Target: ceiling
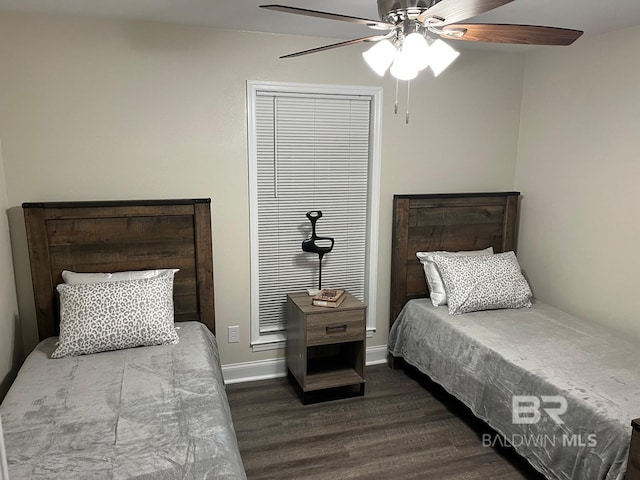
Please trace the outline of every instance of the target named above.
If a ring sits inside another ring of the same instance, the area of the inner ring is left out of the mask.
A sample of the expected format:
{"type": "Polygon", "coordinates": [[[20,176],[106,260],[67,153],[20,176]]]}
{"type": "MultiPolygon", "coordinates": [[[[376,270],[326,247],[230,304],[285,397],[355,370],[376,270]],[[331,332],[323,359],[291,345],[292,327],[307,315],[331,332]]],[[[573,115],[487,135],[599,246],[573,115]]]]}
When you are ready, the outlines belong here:
{"type": "MultiPolygon", "coordinates": [[[[249,31],[305,35],[341,39],[348,39],[371,35],[376,33],[364,26],[323,19],[311,18],[260,9],[259,4],[279,3],[287,5],[373,19],[378,19],[376,0],[265,0],[37,0],[0,0],[0,11],[4,10],[133,19],[249,31]]],[[[586,37],[640,24],[640,0],[516,0],[490,12],[473,18],[472,22],[543,25],[583,30],[586,37]]],[[[506,47],[497,45],[466,42],[456,42],[456,47],[473,46],[488,49],[506,47]]],[[[518,46],[520,50],[536,47],[518,46]]]]}

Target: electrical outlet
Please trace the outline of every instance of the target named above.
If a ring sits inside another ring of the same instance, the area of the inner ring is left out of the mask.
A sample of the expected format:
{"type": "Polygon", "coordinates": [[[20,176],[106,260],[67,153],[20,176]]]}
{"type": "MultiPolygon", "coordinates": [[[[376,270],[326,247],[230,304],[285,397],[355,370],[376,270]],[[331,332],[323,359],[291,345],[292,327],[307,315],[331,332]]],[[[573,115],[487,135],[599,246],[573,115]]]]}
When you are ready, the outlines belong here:
{"type": "Polygon", "coordinates": [[[239,341],[239,326],[229,326],[228,329],[228,343],[238,343],[239,341]]]}

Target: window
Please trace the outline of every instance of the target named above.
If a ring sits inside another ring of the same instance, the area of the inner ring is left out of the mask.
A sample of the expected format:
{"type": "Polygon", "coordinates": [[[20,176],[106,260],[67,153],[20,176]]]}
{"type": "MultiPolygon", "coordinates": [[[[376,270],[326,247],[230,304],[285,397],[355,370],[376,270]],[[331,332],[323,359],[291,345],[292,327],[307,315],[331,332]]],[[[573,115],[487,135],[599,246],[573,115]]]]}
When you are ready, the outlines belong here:
{"type": "Polygon", "coordinates": [[[248,82],[251,247],[251,335],[253,350],[260,350],[281,347],[285,339],[286,293],[318,287],[318,255],[302,252],[301,242],[311,234],[311,223],[306,217],[307,211],[320,210],[324,215],[316,224],[317,235],[335,237],[335,248],[322,259],[322,287],[345,288],[368,304],[367,331],[375,331],[375,307],[368,299],[374,298],[377,256],[377,233],[379,178],[381,88],[351,87],[260,82],[248,82]]]}

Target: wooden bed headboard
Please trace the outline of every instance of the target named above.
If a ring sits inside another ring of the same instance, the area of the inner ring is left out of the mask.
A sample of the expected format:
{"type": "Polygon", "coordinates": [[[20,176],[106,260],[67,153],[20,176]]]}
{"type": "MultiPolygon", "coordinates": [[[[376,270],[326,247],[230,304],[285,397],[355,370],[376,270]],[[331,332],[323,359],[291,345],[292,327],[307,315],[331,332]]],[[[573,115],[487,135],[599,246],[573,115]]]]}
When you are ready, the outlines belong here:
{"type": "Polygon", "coordinates": [[[23,205],[39,336],[40,340],[59,334],[59,302],[56,290],[57,284],[62,283],[61,271],[66,270],[91,273],[171,268],[180,268],[174,279],[174,305],[176,321],[201,321],[215,334],[212,245],[210,199],[206,199],[29,203],[23,205]]]}
{"type": "Polygon", "coordinates": [[[438,250],[453,251],[482,249],[492,246],[496,253],[515,250],[515,235],[519,192],[497,192],[492,193],[440,194],[410,195],[394,195],[393,206],[393,220],[390,328],[407,301],[414,298],[427,297],[429,294],[422,265],[415,255],[417,251],[433,251],[438,250]]]}

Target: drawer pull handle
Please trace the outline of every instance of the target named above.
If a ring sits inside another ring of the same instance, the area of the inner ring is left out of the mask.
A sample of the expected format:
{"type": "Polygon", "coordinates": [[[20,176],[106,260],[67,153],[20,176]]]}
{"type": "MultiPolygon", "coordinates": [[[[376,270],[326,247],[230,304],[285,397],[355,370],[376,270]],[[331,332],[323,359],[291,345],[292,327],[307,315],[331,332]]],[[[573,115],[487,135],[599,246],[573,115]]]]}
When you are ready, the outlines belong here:
{"type": "Polygon", "coordinates": [[[347,328],[347,324],[342,324],[344,325],[334,326],[326,326],[326,332],[327,334],[332,333],[342,332],[346,332],[347,328]]]}

